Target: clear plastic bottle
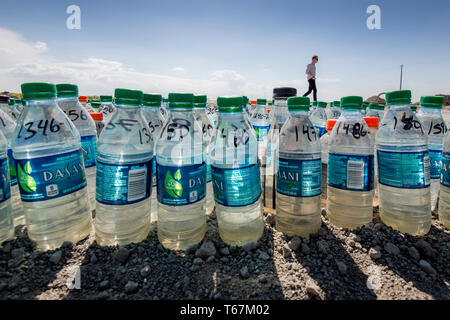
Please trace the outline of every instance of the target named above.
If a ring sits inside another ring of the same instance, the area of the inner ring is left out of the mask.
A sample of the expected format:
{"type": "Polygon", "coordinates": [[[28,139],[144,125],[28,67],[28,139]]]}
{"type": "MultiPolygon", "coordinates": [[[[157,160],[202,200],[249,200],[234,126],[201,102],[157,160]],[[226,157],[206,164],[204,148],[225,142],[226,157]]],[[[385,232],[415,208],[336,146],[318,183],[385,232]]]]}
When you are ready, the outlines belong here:
{"type": "Polygon", "coordinates": [[[317,132],[308,117],[308,111],[311,100],[307,97],[292,97],[287,100],[290,116],[281,131],[279,141],[276,190],[277,204],[275,219],[277,230],[290,236],[295,235],[306,237],[317,232],[321,225],[321,180],[322,176],[321,153],[321,147],[317,132]]]}
{"type": "Polygon", "coordinates": [[[364,118],[369,110],[369,106],[371,104],[368,102],[363,102],[363,106],[362,107],[361,112],[363,116],[364,118]]]}
{"type": "Polygon", "coordinates": [[[96,192],[96,164],[97,142],[97,135],[96,126],[94,121],[87,111],[78,100],[78,86],[71,84],[57,84],[57,102],[59,106],[72,122],[80,134],[83,153],[85,170],[88,187],[88,193],[91,210],[95,210],[96,204],[95,196],[96,192]]]}
{"type": "Polygon", "coordinates": [[[327,175],[329,144],[328,145],[330,134],[333,128],[337,121],[336,119],[329,119],[328,121],[327,119],[326,133],[320,138],[321,150],[322,172],[322,189],[321,198],[326,200],[327,196],[327,175]]]}
{"type": "Polygon", "coordinates": [[[309,109],[309,116],[311,116],[311,115],[317,108],[317,101],[312,101],[312,102],[309,109]]]}
{"type": "Polygon", "coordinates": [[[380,218],[384,223],[401,232],[416,235],[425,235],[431,227],[430,180],[430,164],[428,152],[428,137],[416,115],[410,109],[411,97],[411,91],[407,90],[386,92],[386,100],[388,108],[376,136],[376,145],[378,169],[380,212],[380,218]]]}
{"type": "Polygon", "coordinates": [[[342,112],[342,110],[340,106],[340,101],[334,101],[329,104],[329,111],[327,114],[327,119],[335,119],[337,120],[340,116],[342,112]]]}
{"type": "Polygon", "coordinates": [[[219,116],[217,129],[213,137],[213,146],[211,152],[211,164],[216,205],[216,212],[220,237],[226,244],[234,246],[241,246],[248,242],[257,241],[262,236],[264,228],[262,213],[262,207],[259,168],[256,153],[257,149],[256,138],[253,130],[245,120],[242,110],[244,103],[242,97],[218,97],[217,102],[219,109],[219,116]]]}
{"type": "MultiPolygon", "coordinates": [[[[271,118],[267,111],[266,104],[267,103],[266,99],[257,99],[256,107],[251,116],[250,121],[253,128],[255,132],[257,143],[257,149],[258,159],[261,167],[265,166],[266,152],[265,148],[267,144],[266,140],[271,124],[270,122],[271,118]]],[[[263,176],[259,179],[262,180],[263,176]]]]}
{"type": "Polygon", "coordinates": [[[439,197],[439,207],[438,211],[439,219],[446,229],[450,229],[450,131],[447,131],[443,143],[443,152],[442,161],[440,186],[439,197]]]}
{"type": "Polygon", "coordinates": [[[0,95],[0,110],[1,110],[7,114],[9,115],[9,108],[8,106],[10,97],[5,95],[0,95]]]}
{"type": "Polygon", "coordinates": [[[100,98],[100,102],[101,104],[98,110],[98,112],[104,113],[103,114],[103,115],[105,126],[107,122],[108,122],[115,110],[115,106],[113,103],[113,97],[109,95],[101,95],[100,98]]]}
{"type": "Polygon", "coordinates": [[[16,122],[8,115],[0,109],[0,132],[2,132],[7,142],[7,149],[8,163],[10,175],[10,180],[11,186],[10,190],[11,200],[12,214],[14,226],[23,225],[25,224],[25,218],[19,190],[15,160],[13,156],[13,152],[11,148],[11,143],[14,137],[14,133],[16,126],[16,122]]]}
{"type": "Polygon", "coordinates": [[[79,103],[86,109],[88,113],[92,113],[95,112],[91,106],[90,102],[88,101],[88,97],[86,96],[79,96],[78,99],[79,103]]]}
{"type": "Polygon", "coordinates": [[[296,96],[297,92],[296,88],[285,87],[273,88],[273,96],[274,102],[271,110],[272,122],[267,136],[265,149],[266,151],[265,161],[261,162],[261,175],[264,183],[263,186],[263,202],[264,206],[272,209],[276,209],[276,189],[275,185],[276,181],[276,160],[279,143],[279,136],[282,127],[289,117],[289,113],[287,105],[287,98],[296,96]]]}
{"type": "Polygon", "coordinates": [[[423,129],[428,136],[428,144],[430,164],[430,174],[431,184],[430,188],[431,202],[431,208],[433,212],[435,210],[440,187],[441,167],[443,144],[444,137],[447,131],[447,127],[443,118],[441,110],[444,103],[444,97],[440,96],[423,96],[420,100],[420,110],[416,115],[421,122],[423,129]]]}
{"type": "Polygon", "coordinates": [[[367,111],[365,117],[377,117],[379,120],[381,122],[384,116],[384,112],[385,106],[380,104],[370,103],[367,111]]]}
{"type": "Polygon", "coordinates": [[[169,93],[169,99],[170,117],[161,134],[156,146],[157,158],[157,170],[158,224],[158,239],[165,248],[176,250],[185,250],[190,246],[201,242],[206,232],[206,215],[205,211],[206,193],[206,166],[203,149],[202,129],[195,120],[193,109],[194,95],[187,93],[169,93]]]}
{"type": "Polygon", "coordinates": [[[115,89],[115,110],[101,134],[98,141],[96,198],[97,202],[95,222],[96,242],[101,245],[123,245],[144,240],[147,236],[151,228],[150,218],[153,151],[154,147],[152,135],[141,111],[142,90],[115,89]]]}
{"type": "Polygon", "coordinates": [[[97,134],[97,136],[98,138],[100,134],[104,127],[103,118],[103,114],[101,113],[94,112],[90,113],[91,118],[94,120],[97,134]]]}
{"type": "Polygon", "coordinates": [[[16,123],[19,118],[20,114],[20,113],[16,108],[16,99],[11,98],[9,101],[8,106],[9,110],[8,114],[16,123]]]}
{"type": "Polygon", "coordinates": [[[317,106],[310,115],[310,120],[315,127],[319,136],[320,139],[324,133],[325,135],[327,118],[325,107],[326,108],[327,104],[326,102],[318,101],[317,106]]]}
{"type": "Polygon", "coordinates": [[[152,168],[152,184],[151,207],[151,222],[154,223],[157,221],[158,217],[157,192],[156,187],[157,187],[156,164],[156,145],[164,125],[164,120],[162,115],[160,111],[162,99],[162,96],[159,94],[144,94],[142,102],[142,113],[150,129],[154,142],[154,153],[152,168]]]}
{"type": "Polygon", "coordinates": [[[9,169],[7,149],[7,143],[6,139],[0,130],[0,248],[4,241],[13,238],[14,234],[14,228],[12,215],[11,200],[11,196],[10,187],[11,185],[9,177],[9,169]]]}
{"type": "Polygon", "coordinates": [[[349,96],[341,99],[342,114],[336,123],[330,135],[329,142],[328,170],[327,177],[328,182],[327,191],[327,214],[331,223],[338,227],[353,229],[357,227],[371,224],[373,217],[374,159],[373,140],[369,129],[362,116],[361,110],[363,99],[357,96],[349,96]]]}
{"type": "Polygon", "coordinates": [[[100,114],[101,114],[101,119],[100,121],[100,116],[93,116],[97,118],[97,120],[94,119],[94,120],[96,124],[97,136],[99,137],[101,132],[105,126],[105,122],[106,123],[104,115],[98,110],[100,110],[101,102],[98,100],[92,100],[91,99],[90,104],[94,111],[93,114],[97,113],[100,114]]]}
{"type": "Polygon", "coordinates": [[[29,237],[36,242],[38,247],[45,250],[59,248],[66,240],[75,243],[87,237],[91,230],[91,215],[87,192],[87,187],[83,157],[79,133],[73,124],[59,107],[56,101],[56,85],[47,83],[26,83],[21,86],[23,95],[26,105],[20,123],[18,123],[12,143],[13,154],[16,164],[19,185],[29,237]]]}
{"type": "MultiPolygon", "coordinates": [[[[365,116],[364,119],[368,126],[370,131],[371,131],[371,137],[373,145],[375,145],[375,139],[379,126],[380,121],[378,117],[369,117],[365,116]]],[[[374,150],[374,198],[373,203],[374,207],[379,205],[378,198],[379,194],[378,185],[378,169],[377,160],[375,152],[375,147],[374,150]]]]}
{"type": "Polygon", "coordinates": [[[206,179],[207,183],[206,198],[206,214],[208,215],[212,213],[215,207],[213,186],[212,183],[212,178],[210,160],[211,139],[213,134],[214,128],[206,113],[206,109],[207,95],[196,95],[194,98],[194,114],[195,120],[199,125],[202,129],[203,143],[204,157],[207,167],[206,179]]]}
{"type": "Polygon", "coordinates": [[[169,102],[167,98],[162,98],[162,101],[160,109],[160,114],[163,120],[163,121],[164,126],[167,122],[170,114],[169,106],[169,102]]]}

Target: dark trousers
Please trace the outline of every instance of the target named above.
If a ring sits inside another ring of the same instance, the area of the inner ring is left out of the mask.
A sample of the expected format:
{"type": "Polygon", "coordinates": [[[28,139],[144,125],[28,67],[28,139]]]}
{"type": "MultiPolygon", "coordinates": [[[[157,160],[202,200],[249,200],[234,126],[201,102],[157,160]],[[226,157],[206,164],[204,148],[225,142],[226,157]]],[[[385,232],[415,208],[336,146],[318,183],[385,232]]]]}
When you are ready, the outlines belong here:
{"type": "Polygon", "coordinates": [[[309,89],[308,90],[303,96],[308,96],[312,91],[313,93],[314,102],[315,101],[317,101],[317,91],[316,84],[314,79],[309,79],[308,81],[309,85],[309,89]]]}

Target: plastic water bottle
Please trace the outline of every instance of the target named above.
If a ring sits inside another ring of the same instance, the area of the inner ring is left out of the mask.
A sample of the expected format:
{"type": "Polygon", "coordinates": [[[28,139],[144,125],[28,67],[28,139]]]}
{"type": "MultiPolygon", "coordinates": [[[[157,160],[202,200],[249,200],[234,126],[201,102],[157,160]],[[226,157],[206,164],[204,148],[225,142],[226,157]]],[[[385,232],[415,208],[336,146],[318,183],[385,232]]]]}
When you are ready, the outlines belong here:
{"type": "Polygon", "coordinates": [[[401,232],[416,235],[425,235],[431,227],[430,182],[430,162],[428,152],[428,141],[427,134],[423,128],[421,123],[410,108],[411,98],[411,91],[407,90],[386,92],[386,100],[388,108],[376,136],[376,145],[378,169],[380,212],[380,218],[384,223],[401,232]]]}
{"type": "Polygon", "coordinates": [[[313,101],[310,106],[309,111],[309,116],[311,116],[311,114],[315,111],[313,110],[317,109],[317,101],[313,101]]]}
{"type": "Polygon", "coordinates": [[[379,120],[381,122],[384,116],[384,112],[385,106],[380,104],[370,103],[369,106],[368,110],[366,113],[365,117],[377,117],[379,120]]]}
{"type": "Polygon", "coordinates": [[[332,103],[331,101],[329,108],[330,106],[329,112],[327,115],[327,119],[335,119],[337,120],[340,116],[342,112],[342,110],[340,106],[340,101],[333,101],[332,103]]]}
{"type": "Polygon", "coordinates": [[[21,86],[22,92],[26,105],[20,122],[17,126],[11,146],[16,164],[19,185],[29,237],[36,242],[38,247],[45,250],[59,248],[66,240],[75,243],[88,236],[91,230],[91,214],[88,198],[84,162],[80,136],[74,125],[59,107],[56,101],[56,85],[47,83],[26,83],[21,86]]]}
{"type": "Polygon", "coordinates": [[[97,137],[99,136],[104,127],[103,119],[103,115],[102,113],[92,112],[90,115],[94,121],[95,123],[97,135],[97,137]]]}
{"type": "Polygon", "coordinates": [[[85,170],[88,188],[88,193],[91,210],[95,210],[96,204],[95,198],[96,190],[96,164],[97,142],[97,134],[95,122],[84,107],[78,102],[78,86],[71,84],[57,84],[57,101],[58,105],[73,123],[81,136],[81,144],[83,152],[85,170]]]}
{"type": "Polygon", "coordinates": [[[157,155],[157,170],[158,224],[158,239],[165,248],[177,250],[185,250],[190,246],[198,243],[203,239],[206,229],[206,215],[205,211],[206,191],[206,174],[207,168],[204,156],[203,148],[202,129],[195,120],[193,111],[194,95],[187,93],[169,93],[169,99],[170,117],[159,138],[156,149],[157,155]]]}
{"type": "Polygon", "coordinates": [[[265,155],[266,153],[264,149],[264,143],[270,128],[271,123],[270,122],[270,117],[266,107],[266,99],[257,99],[256,107],[250,119],[250,121],[255,132],[257,142],[258,158],[260,163],[264,165],[265,160],[265,155]]]}
{"type": "Polygon", "coordinates": [[[418,106],[416,105],[410,105],[410,106],[412,113],[416,114],[417,112],[418,106]]]}
{"type": "Polygon", "coordinates": [[[211,146],[211,139],[213,134],[214,128],[208,117],[206,111],[207,95],[196,95],[194,98],[194,114],[195,120],[202,129],[204,158],[207,166],[206,181],[207,181],[206,200],[206,214],[210,215],[213,211],[215,206],[214,198],[214,194],[212,182],[211,166],[210,161],[210,156],[209,154],[211,146]]]}
{"type": "Polygon", "coordinates": [[[218,112],[215,106],[207,106],[207,114],[209,118],[211,123],[212,123],[213,127],[215,127],[217,126],[218,116],[218,112]]]}
{"type": "Polygon", "coordinates": [[[420,111],[416,114],[418,119],[421,121],[422,127],[425,132],[428,136],[428,143],[430,166],[430,173],[431,185],[430,189],[431,201],[431,208],[434,212],[436,205],[440,186],[442,154],[443,148],[443,140],[447,131],[447,127],[443,118],[441,111],[444,101],[444,97],[440,96],[423,96],[420,100],[420,111]]]}
{"type": "Polygon", "coordinates": [[[369,129],[362,116],[361,110],[363,99],[357,96],[349,96],[341,99],[342,114],[336,123],[330,135],[328,144],[329,150],[328,160],[327,213],[331,223],[338,227],[353,229],[360,226],[370,224],[373,218],[374,160],[373,140],[369,129]]]}
{"type": "Polygon", "coordinates": [[[327,119],[326,133],[320,138],[321,150],[322,172],[322,189],[321,198],[325,200],[326,200],[327,196],[327,175],[329,144],[329,138],[333,128],[337,121],[336,119],[329,119],[328,121],[327,119]]]}
{"type": "Polygon", "coordinates": [[[104,123],[106,124],[111,117],[115,110],[115,106],[113,103],[113,97],[109,95],[102,95],[101,94],[100,99],[101,104],[98,111],[99,112],[103,113],[104,123]]]}
{"type": "Polygon", "coordinates": [[[315,127],[319,136],[319,138],[325,133],[326,129],[326,127],[327,117],[325,107],[326,109],[327,104],[326,102],[318,101],[317,106],[313,111],[310,116],[310,120],[315,127]]]}
{"type": "Polygon", "coordinates": [[[13,119],[2,110],[0,108],[0,132],[2,132],[7,142],[7,152],[8,164],[10,176],[10,180],[11,186],[10,190],[12,213],[13,220],[14,226],[23,225],[25,224],[25,218],[19,190],[17,175],[17,171],[13,154],[11,147],[11,143],[14,137],[14,131],[16,127],[16,124],[13,119]]]}
{"type": "Polygon", "coordinates": [[[369,110],[369,107],[370,103],[368,102],[363,102],[362,108],[361,111],[364,118],[369,110]]]}
{"type": "Polygon", "coordinates": [[[219,116],[217,129],[213,138],[213,146],[211,152],[211,163],[219,233],[222,240],[229,245],[236,246],[241,246],[249,242],[256,241],[262,236],[264,227],[263,222],[259,167],[256,153],[257,149],[256,138],[253,130],[244,119],[243,110],[243,97],[218,97],[217,102],[219,109],[219,116]]]}
{"type": "MultiPolygon", "coordinates": [[[[154,142],[154,149],[153,154],[156,155],[156,144],[159,138],[162,129],[164,125],[164,120],[162,115],[160,111],[162,99],[162,96],[159,94],[144,94],[142,102],[142,112],[147,123],[150,129],[154,142]]],[[[152,184],[151,207],[151,221],[152,223],[156,222],[158,217],[157,208],[158,208],[156,194],[157,196],[157,192],[156,188],[157,184],[156,167],[156,156],[153,157],[152,172],[152,184]]]]}
{"type": "Polygon", "coordinates": [[[5,113],[9,115],[9,109],[8,106],[10,97],[5,95],[0,95],[0,110],[1,110],[5,113]]]}
{"type": "MultiPolygon", "coordinates": [[[[372,144],[375,145],[375,139],[379,126],[380,121],[378,117],[369,117],[365,116],[364,119],[368,126],[371,133],[372,144]]],[[[378,169],[377,160],[375,152],[375,147],[374,149],[374,191],[373,206],[378,206],[379,204],[378,198],[379,194],[378,187],[378,169]]]]}
{"type": "Polygon", "coordinates": [[[17,109],[17,104],[20,103],[21,105],[21,100],[17,100],[20,102],[16,102],[17,99],[10,99],[9,102],[8,106],[9,108],[9,114],[14,121],[17,122],[19,118],[20,114],[20,113],[17,109]]]}
{"type": "Polygon", "coordinates": [[[443,151],[441,171],[441,175],[439,197],[439,219],[446,229],[450,229],[450,131],[447,131],[443,143],[443,151]]]}
{"type": "Polygon", "coordinates": [[[274,102],[271,110],[272,117],[272,121],[266,141],[267,146],[264,148],[267,150],[265,160],[262,164],[261,169],[261,173],[263,181],[263,202],[264,206],[272,209],[276,209],[276,189],[275,185],[276,181],[276,154],[278,149],[280,132],[282,127],[289,117],[289,113],[287,103],[287,98],[296,96],[297,92],[296,88],[285,87],[273,88],[273,96],[274,102]]]}
{"type": "Polygon", "coordinates": [[[88,100],[88,97],[86,96],[79,96],[78,99],[79,103],[86,109],[88,113],[92,113],[95,112],[88,100]]]}
{"type": "Polygon", "coordinates": [[[290,97],[287,102],[290,114],[289,118],[280,133],[277,171],[276,190],[277,205],[275,218],[277,230],[289,235],[297,235],[308,238],[310,234],[317,232],[321,224],[321,186],[322,170],[321,159],[321,148],[317,132],[308,117],[310,102],[309,97],[290,97]]]}
{"type": "Polygon", "coordinates": [[[96,213],[95,222],[96,242],[101,245],[122,245],[140,242],[146,238],[151,228],[150,218],[153,151],[154,147],[152,135],[141,111],[142,90],[115,89],[114,112],[99,137],[97,158],[96,213]]]}
{"type": "Polygon", "coordinates": [[[169,107],[169,102],[167,98],[162,98],[162,101],[160,109],[160,114],[163,120],[163,121],[164,126],[167,122],[169,117],[170,112],[169,107]]]}
{"type": "Polygon", "coordinates": [[[0,130],[0,248],[4,241],[13,238],[14,234],[14,228],[12,215],[11,198],[11,192],[10,190],[11,186],[9,172],[9,167],[7,149],[7,143],[6,139],[0,130]]]}

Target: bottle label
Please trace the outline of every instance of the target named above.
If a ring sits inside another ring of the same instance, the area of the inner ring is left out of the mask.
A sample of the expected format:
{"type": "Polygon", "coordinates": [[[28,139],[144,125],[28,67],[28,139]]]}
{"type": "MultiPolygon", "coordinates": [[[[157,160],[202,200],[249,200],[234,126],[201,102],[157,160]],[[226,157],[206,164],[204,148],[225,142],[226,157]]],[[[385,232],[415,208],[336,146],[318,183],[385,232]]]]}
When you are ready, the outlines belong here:
{"type": "Polygon", "coordinates": [[[253,127],[255,131],[257,141],[263,141],[267,135],[269,131],[270,127],[270,125],[263,126],[253,125],[253,127]]]}
{"type": "Polygon", "coordinates": [[[9,172],[8,174],[9,169],[8,164],[8,159],[6,158],[2,158],[4,159],[0,159],[0,203],[1,203],[9,199],[11,195],[10,190],[10,181],[8,178],[9,172]]]}
{"type": "Polygon", "coordinates": [[[96,200],[102,204],[111,205],[127,205],[143,201],[151,196],[151,185],[152,159],[145,162],[130,164],[107,164],[97,160],[96,187],[96,200]]]}
{"type": "Polygon", "coordinates": [[[83,152],[81,149],[76,151],[55,155],[31,159],[16,159],[17,173],[22,202],[32,202],[43,201],[60,197],[73,193],[85,187],[86,185],[85,169],[83,159],[83,152]]]}
{"type": "Polygon", "coordinates": [[[16,162],[13,156],[13,152],[12,149],[8,149],[7,151],[8,155],[8,159],[10,176],[11,186],[13,186],[17,185],[18,181],[17,176],[16,166],[16,162]]]}
{"type": "Polygon", "coordinates": [[[416,189],[427,188],[430,184],[430,159],[427,151],[417,152],[393,152],[377,150],[378,170],[379,183],[388,186],[407,189],[416,189]]]}
{"type": "Polygon", "coordinates": [[[259,199],[261,193],[259,165],[255,164],[246,167],[230,169],[225,169],[212,166],[212,172],[214,193],[215,201],[224,206],[237,207],[251,205],[259,199]]]}
{"type": "Polygon", "coordinates": [[[278,163],[278,169],[276,186],[278,193],[288,196],[297,197],[312,197],[320,195],[321,191],[322,177],[322,169],[321,158],[304,160],[279,158],[278,163]]]}
{"type": "Polygon", "coordinates": [[[81,138],[81,142],[83,153],[85,168],[89,168],[94,166],[96,165],[97,143],[97,136],[93,135],[94,136],[82,136],[81,138]]]}
{"type": "Polygon", "coordinates": [[[441,175],[441,166],[442,154],[442,150],[429,150],[430,168],[430,178],[433,179],[440,179],[441,175]]]}
{"type": "Polygon", "coordinates": [[[450,187],[450,153],[448,153],[444,152],[442,155],[442,160],[441,175],[440,179],[441,184],[447,187],[450,187]]]}
{"type": "Polygon", "coordinates": [[[319,138],[323,136],[325,134],[326,130],[324,127],[315,126],[315,128],[319,136],[319,138]]]}
{"type": "Polygon", "coordinates": [[[360,191],[369,191],[373,190],[374,184],[374,155],[363,155],[343,154],[329,153],[328,161],[327,182],[329,186],[345,190],[360,191]]]}
{"type": "Polygon", "coordinates": [[[157,163],[157,174],[158,178],[157,189],[157,197],[159,202],[166,205],[188,205],[193,204],[203,199],[206,195],[206,163],[183,166],[178,167],[174,166],[168,166],[162,165],[157,163]]]}

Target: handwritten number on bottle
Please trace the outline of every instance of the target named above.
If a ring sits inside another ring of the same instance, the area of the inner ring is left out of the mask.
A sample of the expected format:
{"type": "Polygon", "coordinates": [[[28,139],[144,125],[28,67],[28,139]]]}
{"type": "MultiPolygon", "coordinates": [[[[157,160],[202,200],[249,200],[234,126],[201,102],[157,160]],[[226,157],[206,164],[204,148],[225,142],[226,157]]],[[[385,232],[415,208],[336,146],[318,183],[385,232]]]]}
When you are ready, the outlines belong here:
{"type": "Polygon", "coordinates": [[[55,119],[52,118],[51,120],[40,120],[37,124],[33,121],[25,123],[20,129],[19,132],[18,137],[21,138],[22,136],[22,131],[25,126],[26,130],[24,138],[26,140],[30,139],[34,137],[38,131],[41,131],[43,136],[47,136],[48,132],[54,133],[58,132],[61,128],[61,123],[57,123],[55,119]]]}

